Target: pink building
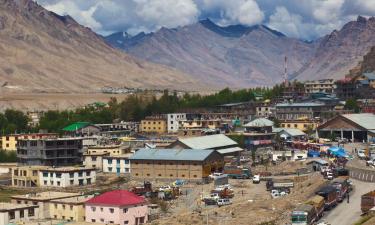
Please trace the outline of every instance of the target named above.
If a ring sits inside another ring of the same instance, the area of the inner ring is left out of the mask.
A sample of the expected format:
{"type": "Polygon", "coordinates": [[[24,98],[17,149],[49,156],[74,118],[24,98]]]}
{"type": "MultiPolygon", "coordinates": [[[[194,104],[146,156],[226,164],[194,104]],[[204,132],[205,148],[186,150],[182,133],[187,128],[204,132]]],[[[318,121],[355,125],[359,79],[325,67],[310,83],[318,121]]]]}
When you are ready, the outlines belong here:
{"type": "Polygon", "coordinates": [[[135,194],[125,190],[114,190],[100,195],[88,200],[85,204],[86,222],[99,222],[108,224],[133,225],[137,225],[146,223],[148,219],[148,208],[147,203],[144,198],[136,195],[135,194]]]}

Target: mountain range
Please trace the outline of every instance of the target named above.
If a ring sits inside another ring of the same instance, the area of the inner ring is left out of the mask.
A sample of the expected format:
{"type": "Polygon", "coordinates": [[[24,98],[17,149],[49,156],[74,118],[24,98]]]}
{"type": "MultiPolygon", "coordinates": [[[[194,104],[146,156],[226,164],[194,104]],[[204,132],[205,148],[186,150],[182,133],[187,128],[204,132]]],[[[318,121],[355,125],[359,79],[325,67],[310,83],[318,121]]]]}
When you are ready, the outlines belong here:
{"type": "Polygon", "coordinates": [[[0,91],[33,92],[97,92],[102,86],[154,88],[168,88],[175,89],[192,87],[197,88],[201,87],[199,83],[180,71],[151,63],[138,59],[110,46],[98,34],[79,24],[69,16],[60,16],[45,9],[32,0],[0,0],[0,91]]]}
{"type": "Polygon", "coordinates": [[[284,58],[287,57],[287,73],[288,79],[308,80],[327,78],[333,78],[338,79],[343,77],[356,65],[375,43],[375,18],[366,18],[359,16],[356,21],[349,22],[340,30],[310,42],[288,37],[280,32],[271,29],[263,25],[258,25],[250,27],[239,25],[222,27],[207,19],[191,25],[172,29],[162,28],[156,32],[147,34],[143,33],[133,36],[122,32],[113,34],[104,38],[110,45],[123,50],[129,54],[148,61],[176,68],[211,86],[230,87],[269,86],[281,82],[284,74],[284,58]]]}

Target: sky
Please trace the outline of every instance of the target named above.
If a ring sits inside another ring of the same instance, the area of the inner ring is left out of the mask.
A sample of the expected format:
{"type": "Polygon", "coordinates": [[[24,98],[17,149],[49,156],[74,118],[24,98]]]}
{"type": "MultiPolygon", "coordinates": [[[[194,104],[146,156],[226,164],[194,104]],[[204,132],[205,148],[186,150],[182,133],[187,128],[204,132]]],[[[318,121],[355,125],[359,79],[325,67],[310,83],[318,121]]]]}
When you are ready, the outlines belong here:
{"type": "Polygon", "coordinates": [[[61,15],[70,15],[82,25],[89,27],[98,33],[105,35],[115,32],[124,31],[134,35],[140,32],[154,32],[162,27],[173,28],[192,24],[202,19],[209,18],[216,23],[223,26],[234,24],[241,24],[249,26],[260,24],[264,24],[289,36],[306,40],[313,40],[329,33],[335,29],[339,29],[347,22],[356,19],[358,15],[367,16],[375,16],[375,0],[34,0],[49,10],[61,15]]]}

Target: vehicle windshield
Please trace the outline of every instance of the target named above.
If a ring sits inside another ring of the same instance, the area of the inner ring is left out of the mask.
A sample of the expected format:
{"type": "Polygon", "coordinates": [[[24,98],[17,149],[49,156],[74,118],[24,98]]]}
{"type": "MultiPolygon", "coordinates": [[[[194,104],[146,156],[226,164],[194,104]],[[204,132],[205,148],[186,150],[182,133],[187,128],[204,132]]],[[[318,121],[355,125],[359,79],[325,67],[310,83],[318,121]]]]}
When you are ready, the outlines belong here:
{"type": "Polygon", "coordinates": [[[306,216],[302,215],[292,215],[292,223],[305,222],[306,222],[306,216]]]}

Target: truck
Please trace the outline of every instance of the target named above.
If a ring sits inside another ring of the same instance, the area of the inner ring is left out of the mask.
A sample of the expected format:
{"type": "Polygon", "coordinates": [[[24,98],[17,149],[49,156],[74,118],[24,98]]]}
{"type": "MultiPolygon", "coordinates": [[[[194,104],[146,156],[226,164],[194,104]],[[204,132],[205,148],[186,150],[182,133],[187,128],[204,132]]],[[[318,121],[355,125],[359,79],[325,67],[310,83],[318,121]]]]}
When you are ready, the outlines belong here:
{"type": "Polygon", "coordinates": [[[252,179],[253,183],[255,184],[259,184],[260,182],[260,175],[254,175],[252,179]]]}
{"type": "Polygon", "coordinates": [[[348,179],[349,177],[349,170],[345,168],[337,168],[333,169],[334,178],[335,177],[343,178],[346,179],[344,178],[348,179]]]}
{"type": "Polygon", "coordinates": [[[315,196],[309,199],[306,203],[307,204],[314,206],[315,208],[317,219],[317,220],[323,217],[324,213],[325,205],[325,201],[323,197],[318,195],[315,195],[315,196]]]}
{"type": "Polygon", "coordinates": [[[322,187],[318,192],[317,190],[316,194],[323,197],[325,201],[325,209],[328,210],[336,206],[338,201],[338,195],[335,187],[330,185],[329,185],[322,187]]]}
{"type": "Polygon", "coordinates": [[[134,187],[130,190],[135,194],[140,195],[146,195],[144,194],[149,193],[153,191],[152,188],[152,184],[149,182],[144,182],[143,185],[144,186],[140,186],[134,187]]]}
{"type": "Polygon", "coordinates": [[[227,175],[229,177],[227,178],[238,179],[250,179],[252,176],[250,169],[246,168],[238,167],[224,167],[224,169],[223,173],[227,175]]]}
{"type": "Polygon", "coordinates": [[[369,192],[363,195],[362,194],[361,201],[361,210],[364,214],[368,212],[369,212],[369,210],[375,206],[375,190],[370,192],[369,192]]]}
{"type": "Polygon", "coordinates": [[[267,191],[269,191],[275,189],[289,189],[294,187],[294,181],[290,179],[270,179],[272,180],[268,180],[266,184],[267,191]]]}
{"type": "Polygon", "coordinates": [[[331,185],[335,187],[338,195],[338,201],[341,202],[344,200],[349,191],[349,184],[345,178],[335,178],[331,183],[331,185]]]}
{"type": "Polygon", "coordinates": [[[314,224],[317,220],[316,211],[314,206],[307,204],[302,204],[300,205],[299,205],[293,210],[291,215],[292,225],[310,225],[314,224]]]}

